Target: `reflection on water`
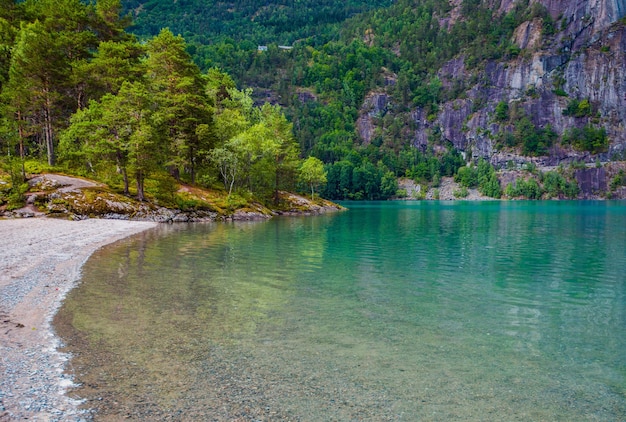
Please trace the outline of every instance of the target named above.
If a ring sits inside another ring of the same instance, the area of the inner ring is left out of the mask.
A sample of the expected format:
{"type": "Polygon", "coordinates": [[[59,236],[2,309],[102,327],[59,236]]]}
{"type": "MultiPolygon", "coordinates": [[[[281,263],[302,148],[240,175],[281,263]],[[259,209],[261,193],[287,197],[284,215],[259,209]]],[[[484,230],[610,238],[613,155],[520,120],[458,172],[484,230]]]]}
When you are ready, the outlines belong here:
{"type": "Polygon", "coordinates": [[[626,420],[626,204],[617,202],[588,203],[564,202],[408,203],[355,203],[347,213],[311,218],[287,218],[255,223],[165,226],[99,251],[85,266],[82,285],[70,294],[55,323],[73,353],[74,376],[83,384],[74,394],[89,399],[84,406],[98,410],[97,419],[114,420],[124,416],[165,420],[256,420],[626,420]]]}

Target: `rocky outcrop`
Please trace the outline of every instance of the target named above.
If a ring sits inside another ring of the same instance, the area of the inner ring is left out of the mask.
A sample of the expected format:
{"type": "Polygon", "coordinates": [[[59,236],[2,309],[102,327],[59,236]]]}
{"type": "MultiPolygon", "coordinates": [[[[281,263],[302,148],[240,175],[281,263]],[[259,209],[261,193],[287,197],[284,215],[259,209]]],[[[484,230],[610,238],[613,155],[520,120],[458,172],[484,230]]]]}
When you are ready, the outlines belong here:
{"type": "Polygon", "coordinates": [[[605,168],[602,167],[598,168],[589,168],[577,170],[575,172],[575,177],[581,192],[581,196],[584,198],[592,198],[607,191],[608,186],[607,181],[607,172],[605,168]]]}
{"type": "MultiPolygon", "coordinates": [[[[497,141],[498,134],[513,131],[513,123],[522,115],[528,116],[537,128],[551,127],[560,137],[568,128],[581,128],[590,123],[606,130],[610,143],[609,150],[598,157],[565,147],[553,147],[543,161],[549,164],[574,161],[583,159],[593,163],[597,158],[604,162],[616,156],[623,156],[626,150],[626,30],[623,23],[616,22],[626,14],[626,0],[595,0],[584,2],[572,1],[540,0],[561,30],[549,37],[543,36],[541,19],[534,19],[523,23],[515,30],[513,40],[521,50],[520,54],[510,60],[486,62],[480,70],[468,70],[462,55],[446,63],[437,73],[445,90],[464,85],[465,96],[442,103],[436,116],[428,115],[421,109],[412,110],[411,116],[417,128],[414,135],[413,146],[425,149],[433,132],[440,133],[444,141],[450,142],[461,151],[471,151],[473,158],[483,157],[501,165],[498,155],[501,151],[497,141]],[[563,111],[571,100],[585,100],[591,104],[593,113],[577,117],[564,115],[563,111]],[[498,102],[505,102],[518,113],[507,122],[496,121],[494,114],[498,102]]],[[[357,126],[363,143],[369,143],[376,128],[374,116],[388,109],[389,99],[381,93],[372,93],[364,102],[357,126]]],[[[510,10],[515,1],[503,0],[494,5],[502,14],[510,10]]],[[[529,162],[529,156],[520,158],[529,162]]]]}
{"type": "Polygon", "coordinates": [[[362,143],[366,145],[370,143],[374,137],[376,126],[374,122],[376,118],[382,117],[387,112],[389,104],[389,96],[384,93],[376,92],[378,93],[372,93],[366,97],[359,116],[356,123],[357,130],[362,143]]]}
{"type": "Polygon", "coordinates": [[[222,208],[227,200],[225,192],[210,191],[197,187],[181,185],[177,193],[182,203],[188,202],[183,208],[159,205],[157,200],[139,201],[131,197],[114,192],[103,184],[85,179],[55,174],[42,174],[29,179],[30,190],[26,194],[26,207],[11,211],[0,208],[0,217],[15,218],[25,218],[39,216],[48,216],[76,220],[92,218],[100,218],[118,220],[147,221],[162,223],[266,220],[278,215],[313,215],[342,210],[341,206],[320,198],[313,200],[288,192],[279,192],[279,203],[272,210],[258,202],[248,202],[235,209],[222,208]]]}
{"type": "MultiPolygon", "coordinates": [[[[505,59],[484,62],[478,67],[467,66],[463,53],[443,65],[436,73],[446,93],[463,91],[461,95],[448,95],[451,99],[439,105],[437,110],[416,108],[407,113],[415,128],[412,139],[412,145],[426,152],[428,148],[451,143],[469,158],[489,160],[497,169],[523,168],[526,163],[542,168],[584,163],[591,167],[597,162],[626,161],[626,0],[592,0],[588,1],[530,0],[529,7],[536,9],[535,2],[545,7],[515,29],[511,40],[519,49],[505,59]],[[553,130],[558,138],[542,157],[522,156],[521,148],[508,146],[502,140],[514,135],[516,124],[524,116],[528,117],[537,130],[553,130]],[[586,128],[605,129],[609,142],[608,149],[595,153],[577,150],[571,145],[560,141],[569,130],[586,128]],[[584,100],[590,105],[590,112],[577,114],[563,113],[572,102],[584,100]],[[500,102],[508,105],[509,115],[508,119],[496,118],[496,107],[500,102]],[[545,18],[537,17],[546,12],[545,18]]],[[[357,124],[358,133],[364,145],[371,142],[377,130],[385,131],[378,118],[394,110],[391,98],[378,91],[366,96],[357,124]]],[[[601,169],[589,168],[575,172],[583,198],[597,197],[601,191],[607,193],[609,176],[601,169]]],[[[483,0],[500,16],[512,11],[519,0],[483,0]]],[[[459,2],[452,0],[449,15],[437,17],[441,26],[446,27],[461,20],[459,2]]]]}

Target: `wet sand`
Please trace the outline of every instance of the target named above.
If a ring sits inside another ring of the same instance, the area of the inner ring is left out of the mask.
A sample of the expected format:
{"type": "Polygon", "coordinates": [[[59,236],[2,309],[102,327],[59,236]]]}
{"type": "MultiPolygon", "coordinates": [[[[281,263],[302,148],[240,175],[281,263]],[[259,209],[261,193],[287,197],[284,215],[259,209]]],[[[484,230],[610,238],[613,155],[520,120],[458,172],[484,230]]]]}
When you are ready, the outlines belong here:
{"type": "Polygon", "coordinates": [[[93,252],[105,245],[154,227],[158,223],[109,220],[95,220],[72,221],[44,218],[0,220],[0,421],[24,420],[47,421],[61,420],[66,421],[83,419],[75,401],[65,395],[66,389],[74,384],[63,372],[68,356],[57,351],[60,344],[51,327],[51,321],[68,291],[73,288],[80,276],[82,266],[93,252]]]}

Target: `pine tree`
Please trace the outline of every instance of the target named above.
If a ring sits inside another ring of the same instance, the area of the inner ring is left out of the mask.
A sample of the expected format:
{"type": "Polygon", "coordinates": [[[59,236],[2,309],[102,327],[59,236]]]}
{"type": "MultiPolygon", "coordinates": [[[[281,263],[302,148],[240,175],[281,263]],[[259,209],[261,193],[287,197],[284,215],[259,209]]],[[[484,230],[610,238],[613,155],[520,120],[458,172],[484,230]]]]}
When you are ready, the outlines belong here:
{"type": "Polygon", "coordinates": [[[212,111],[200,71],[186,51],[184,41],[181,36],[176,37],[169,30],[163,29],[158,36],[150,40],[147,45],[148,57],[146,61],[148,80],[155,99],[159,106],[156,118],[159,123],[159,131],[166,139],[163,144],[170,159],[169,164],[173,174],[178,178],[181,167],[189,171],[191,182],[195,183],[197,169],[208,152],[214,141],[212,111]]]}
{"type": "Polygon", "coordinates": [[[12,106],[16,109],[19,121],[25,124],[33,125],[42,131],[49,165],[55,165],[55,122],[61,114],[61,96],[60,91],[67,86],[70,72],[69,65],[59,46],[59,36],[46,31],[43,23],[37,22],[22,25],[12,56],[8,82],[12,106]]]}

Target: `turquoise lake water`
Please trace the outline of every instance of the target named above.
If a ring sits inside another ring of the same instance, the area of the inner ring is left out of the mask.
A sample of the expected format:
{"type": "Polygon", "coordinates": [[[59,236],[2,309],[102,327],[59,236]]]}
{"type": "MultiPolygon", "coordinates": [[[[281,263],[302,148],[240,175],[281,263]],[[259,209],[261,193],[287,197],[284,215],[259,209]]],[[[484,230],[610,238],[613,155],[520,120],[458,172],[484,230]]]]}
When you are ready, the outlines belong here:
{"type": "Polygon", "coordinates": [[[99,250],[85,265],[81,285],[70,293],[54,324],[74,356],[70,370],[82,386],[71,393],[86,400],[84,407],[96,410],[95,420],[116,420],[124,416],[155,420],[294,420],[311,421],[377,420],[472,421],[626,421],[626,202],[347,202],[350,211],[317,217],[278,218],[261,222],[164,226],[99,250]]]}

